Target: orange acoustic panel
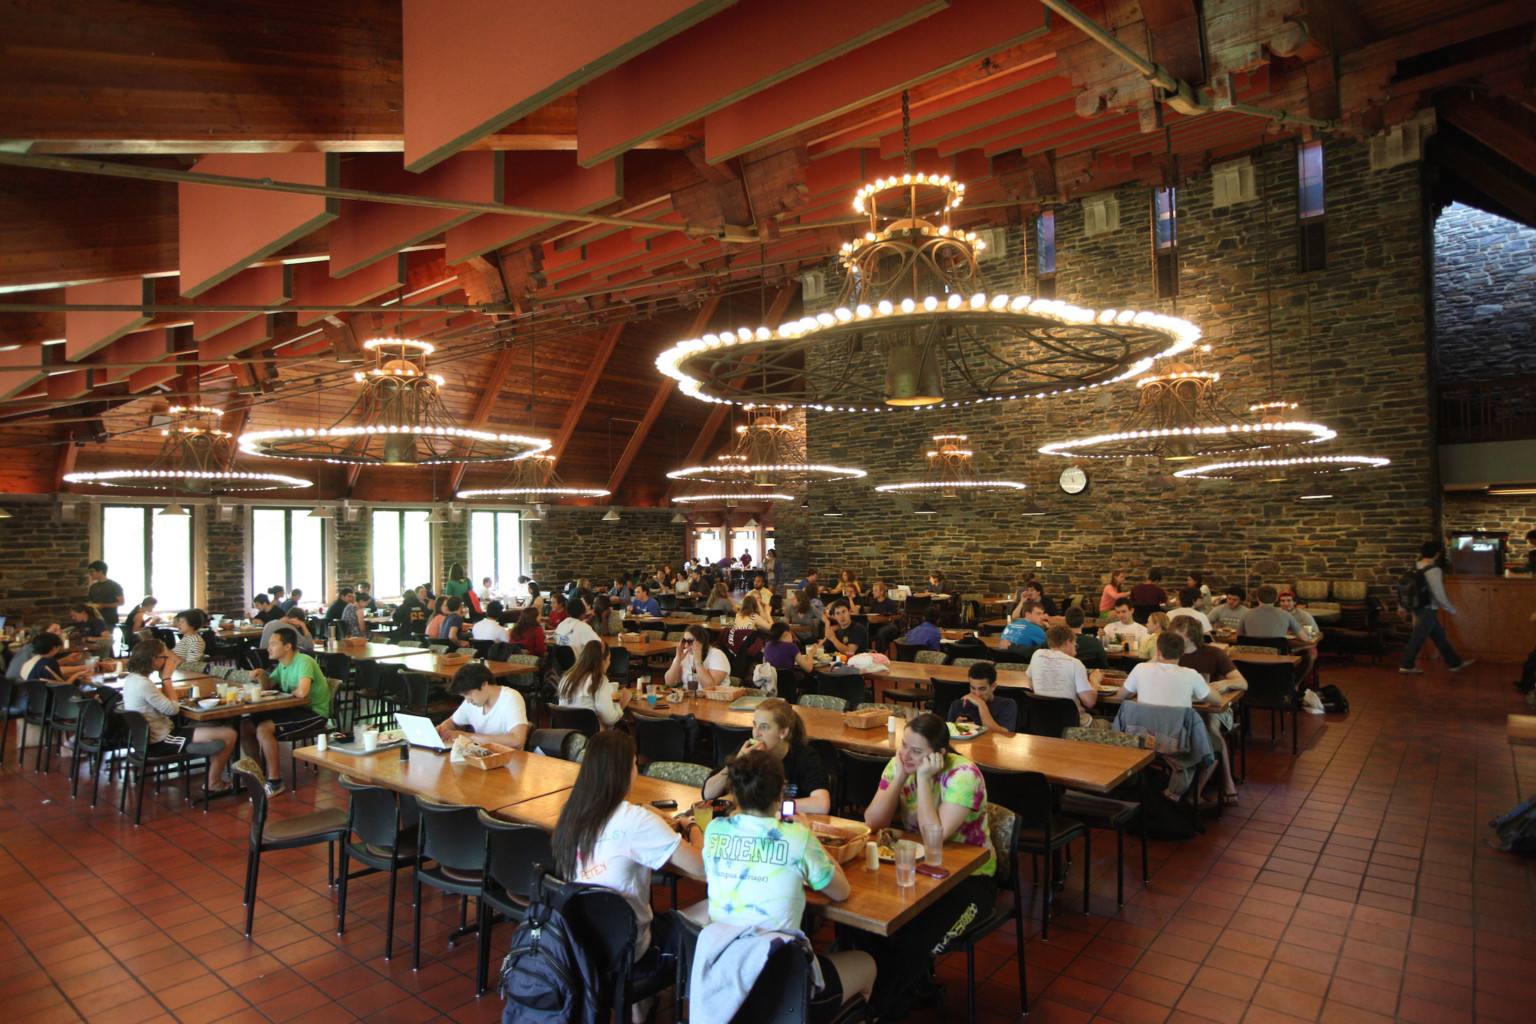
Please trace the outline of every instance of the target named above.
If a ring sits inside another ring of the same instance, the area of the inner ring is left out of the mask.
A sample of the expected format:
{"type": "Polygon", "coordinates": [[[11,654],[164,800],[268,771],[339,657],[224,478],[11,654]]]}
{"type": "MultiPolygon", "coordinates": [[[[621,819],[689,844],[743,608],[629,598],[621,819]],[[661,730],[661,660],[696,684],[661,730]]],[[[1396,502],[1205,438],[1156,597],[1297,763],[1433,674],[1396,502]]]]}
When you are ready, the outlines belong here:
{"type": "MultiPolygon", "coordinates": [[[[257,314],[210,339],[198,341],[198,359],[203,360],[220,359],[236,356],[272,337],[271,316],[264,314],[257,314]]],[[[207,373],[211,368],[204,366],[201,371],[207,373]]]]}
{"type": "Polygon", "coordinates": [[[405,167],[418,173],[677,33],[730,6],[735,0],[584,0],[580,3],[553,3],[548,0],[402,0],[403,41],[405,167]]]}
{"type": "Polygon", "coordinates": [[[298,312],[298,324],[303,325],[314,323],[333,312],[343,311],[350,306],[362,303],[402,288],[406,280],[406,255],[397,253],[392,258],[378,261],[344,278],[332,278],[325,263],[298,264],[294,269],[295,306],[330,306],[326,310],[298,312]]]}
{"type": "MultiPolygon", "coordinates": [[[[290,266],[275,264],[248,269],[204,292],[201,298],[203,303],[215,305],[249,305],[280,306],[292,299],[292,275],[290,266]]],[[[194,341],[202,342],[224,331],[261,315],[256,312],[194,312],[192,316],[194,341]]]]}
{"type": "Polygon", "coordinates": [[[947,8],[947,0],[864,0],[860,3],[827,3],[823,0],[745,0],[580,87],[577,107],[578,155],[582,165],[592,165],[828,61],[947,8]]]}
{"type": "Polygon", "coordinates": [[[89,393],[95,381],[94,376],[95,371],[82,369],[67,371],[62,373],[54,372],[48,376],[45,389],[48,399],[56,401],[66,401],[79,398],[89,393]]]}
{"type": "Polygon", "coordinates": [[[161,326],[127,335],[117,341],[102,355],[102,369],[108,381],[122,380],[143,367],[134,364],[162,361],[173,362],[173,351],[169,341],[168,331],[161,326]]]}
{"type": "MultiPolygon", "coordinates": [[[[178,198],[181,295],[194,297],[315,230],[336,217],[337,200],[322,197],[221,186],[178,184],[178,198]]],[[[196,173],[334,187],[338,184],[339,157],[331,153],[277,153],[273,154],[224,154],[207,156],[194,167],[196,173]]]]}
{"type": "MultiPolygon", "coordinates": [[[[151,321],[151,316],[138,310],[124,311],[100,311],[81,310],[65,312],[65,359],[76,361],[99,350],[118,338],[151,321]]],[[[65,291],[65,303],[70,306],[85,305],[119,305],[140,306],[154,304],[153,279],[134,277],[67,287],[65,291]]]]}
{"type": "MultiPolygon", "coordinates": [[[[580,213],[589,212],[622,197],[622,161],[617,158],[586,169],[580,166],[572,152],[510,152],[504,154],[502,202],[511,205],[580,213]]],[[[551,222],[541,218],[487,214],[446,231],[446,259],[449,264],[455,264],[514,243],[550,226],[551,222]]]]}
{"type": "MultiPolygon", "coordinates": [[[[341,203],[339,215],[329,230],[330,273],[339,278],[477,217],[475,212],[424,206],[413,206],[346,200],[341,203]]],[[[502,193],[502,154],[495,152],[460,153],[417,175],[406,170],[398,153],[359,154],[346,162],[341,176],[344,188],[474,202],[500,202],[502,193]]]]}
{"type": "Polygon", "coordinates": [[[886,96],[898,104],[900,91],[1043,33],[1048,26],[1042,5],[1014,0],[965,0],[941,12],[832,61],[705,115],[705,155],[710,163],[720,162],[886,96]]]}
{"type": "Polygon", "coordinates": [[[7,351],[0,351],[0,400],[10,399],[45,379],[45,371],[35,368],[43,362],[43,350],[40,346],[26,345],[7,351]]]}

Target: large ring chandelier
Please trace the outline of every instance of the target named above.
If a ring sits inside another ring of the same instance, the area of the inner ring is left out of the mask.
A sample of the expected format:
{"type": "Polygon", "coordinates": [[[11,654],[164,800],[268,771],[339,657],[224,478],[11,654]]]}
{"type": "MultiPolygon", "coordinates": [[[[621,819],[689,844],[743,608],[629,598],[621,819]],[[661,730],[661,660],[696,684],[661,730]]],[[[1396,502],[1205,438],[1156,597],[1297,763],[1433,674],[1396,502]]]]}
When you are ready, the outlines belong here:
{"type": "Polygon", "coordinates": [[[375,354],[376,366],[353,376],[363,389],[351,408],[330,428],[296,428],[245,432],[239,440],[242,451],[265,456],[356,465],[430,466],[443,464],[509,461],[547,450],[552,445],[548,439],[458,427],[443,405],[439,392],[444,378],[427,372],[426,359],[435,350],[429,342],[393,337],[367,340],[364,346],[375,354]]]}
{"type": "MultiPolygon", "coordinates": [[[[1277,447],[1265,452],[1262,456],[1204,462],[1177,470],[1172,476],[1182,479],[1209,479],[1242,480],[1274,483],[1323,475],[1348,473],[1390,465],[1390,460],[1384,457],[1346,454],[1318,454],[1306,444],[1294,444],[1277,447]]],[[[1269,416],[1297,409],[1296,402],[1274,401],[1251,406],[1249,412],[1269,416]]]]}
{"type": "Polygon", "coordinates": [[[1027,488],[1025,484],[1010,480],[983,478],[979,476],[972,462],[974,452],[962,446],[969,440],[966,434],[940,434],[932,436],[937,448],[927,452],[928,470],[923,479],[915,481],[877,485],[874,490],[885,493],[913,493],[952,499],[972,494],[1008,492],[1021,492],[1027,488]]]}
{"type": "Polygon", "coordinates": [[[232,435],[216,426],[223,414],[221,409],[201,405],[173,406],[169,409],[170,421],[161,431],[164,441],[154,461],[148,468],[73,472],[63,477],[66,483],[146,490],[165,490],[189,494],[215,494],[310,487],[311,481],[281,474],[238,471],[230,468],[235,450],[232,435]]]}
{"type": "Polygon", "coordinates": [[[547,452],[539,452],[519,459],[514,463],[511,477],[504,486],[493,488],[459,490],[455,496],[463,500],[511,498],[535,502],[557,501],[567,498],[596,498],[609,496],[610,491],[605,488],[585,488],[568,486],[559,476],[555,469],[556,458],[547,452]]]}
{"type": "Polygon", "coordinates": [[[1221,402],[1218,386],[1221,374],[1174,363],[1165,374],[1139,379],[1140,404],[1121,431],[1053,442],[1038,448],[1042,454],[1101,459],[1143,457],[1180,461],[1206,456],[1222,456],[1292,444],[1307,444],[1333,439],[1337,432],[1320,424],[1291,419],[1291,407],[1256,406],[1247,417],[1232,412],[1221,402]]]}
{"type": "Polygon", "coordinates": [[[670,479],[701,483],[727,485],[736,488],[783,488],[816,482],[820,483],[865,477],[867,473],[862,469],[809,462],[801,431],[782,420],[782,414],[790,407],[779,405],[746,405],[749,422],[737,428],[737,440],[734,450],[709,464],[675,470],[667,474],[670,479]]]}
{"type": "Polygon", "coordinates": [[[839,254],[847,273],[834,309],[778,326],[745,327],[680,342],[656,359],[659,371],[677,380],[681,391],[701,400],[737,404],[771,402],[828,411],[866,412],[916,406],[956,406],[992,401],[1040,398],[1108,385],[1145,372],[1159,359],[1189,349],[1200,336],[1199,328],[1185,320],[1148,311],[1088,310],[1058,300],[985,291],[975,258],[981,241],[950,224],[951,211],[963,201],[964,186],[943,175],[910,172],[865,185],[856,195],[854,208],[868,217],[867,231],[839,254]]]}

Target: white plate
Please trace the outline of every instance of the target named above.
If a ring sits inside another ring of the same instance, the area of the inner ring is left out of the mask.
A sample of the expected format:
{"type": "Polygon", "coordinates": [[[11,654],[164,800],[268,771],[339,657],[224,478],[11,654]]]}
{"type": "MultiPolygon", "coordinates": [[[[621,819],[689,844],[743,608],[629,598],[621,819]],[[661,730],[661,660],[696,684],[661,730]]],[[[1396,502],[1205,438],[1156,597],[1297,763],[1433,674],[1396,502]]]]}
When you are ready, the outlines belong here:
{"type": "Polygon", "coordinates": [[[220,705],[221,699],[218,697],[202,698],[197,701],[198,708],[207,709],[220,705]]]}
{"type": "Polygon", "coordinates": [[[962,734],[955,732],[955,723],[947,723],[950,731],[950,739],[953,741],[967,741],[978,737],[985,734],[988,730],[983,726],[974,726],[974,731],[968,733],[962,734]]]}

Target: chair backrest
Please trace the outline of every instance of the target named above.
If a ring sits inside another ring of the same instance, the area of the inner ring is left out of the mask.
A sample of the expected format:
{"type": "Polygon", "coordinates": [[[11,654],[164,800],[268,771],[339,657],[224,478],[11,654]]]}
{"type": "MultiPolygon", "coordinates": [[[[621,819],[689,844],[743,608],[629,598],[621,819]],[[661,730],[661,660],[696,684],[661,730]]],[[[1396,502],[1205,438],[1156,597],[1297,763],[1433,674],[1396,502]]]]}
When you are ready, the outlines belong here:
{"type": "Polygon", "coordinates": [[[1024,721],[1020,723],[1021,729],[1031,735],[1056,738],[1061,738],[1065,729],[1080,725],[1079,705],[1069,698],[1050,697],[1027,694],[1022,708],[1024,721]]]}
{"type": "MultiPolygon", "coordinates": [[[[10,708],[19,700],[19,695],[25,693],[25,689],[23,685],[4,676],[0,676],[0,716],[8,716],[10,708]]],[[[0,663],[5,660],[3,649],[0,649],[0,663]]]]}
{"type": "Polygon", "coordinates": [[[1033,830],[1041,830],[1048,836],[1054,805],[1054,794],[1048,779],[1044,774],[1037,772],[1008,771],[981,765],[979,767],[985,781],[987,799],[1008,809],[1021,818],[1033,830]]]}
{"type": "Polygon", "coordinates": [[[687,754],[686,736],[687,730],[683,720],[669,715],[654,716],[635,712],[632,724],[638,754],[648,761],[685,761],[687,754]]]}
{"type": "Polygon", "coordinates": [[[559,906],[575,937],[586,949],[599,973],[610,980],[628,974],[638,936],[638,924],[626,897],[617,890],[562,881],[546,873],[539,882],[539,888],[559,906]]]}
{"type": "MultiPolygon", "coordinates": [[[[238,761],[231,769],[233,773],[242,776],[244,780],[244,787],[250,796],[252,811],[250,822],[250,841],[253,849],[259,846],[265,826],[268,810],[267,796],[264,787],[265,777],[239,767],[238,761]]],[[[132,712],[120,712],[129,722],[130,736],[134,728],[131,716],[142,719],[142,715],[132,712]]],[[[147,740],[147,726],[145,735],[147,740]]]]}
{"type": "Polygon", "coordinates": [[[1365,600],[1368,586],[1365,581],[1353,580],[1332,581],[1332,593],[1335,599],[1341,602],[1357,602],[1365,600]]]}
{"type": "Polygon", "coordinates": [[[414,825],[419,818],[414,798],[407,796],[403,798],[391,790],[356,782],[343,774],[338,780],[342,788],[350,792],[348,815],[349,827],[362,843],[375,847],[393,849],[398,845],[400,833],[414,825]],[[404,812],[409,807],[411,821],[406,822],[404,812]]]}
{"type": "Polygon", "coordinates": [[[76,684],[72,683],[54,687],[52,693],[53,699],[50,720],[57,725],[62,724],[70,724],[76,722],[80,713],[80,705],[76,702],[87,698],[85,692],[76,684]]]}
{"type": "Polygon", "coordinates": [[[714,766],[717,770],[724,765],[726,759],[734,755],[752,734],[752,726],[733,726],[720,723],[713,723],[714,766]]]}
{"type": "Polygon", "coordinates": [[[430,702],[432,677],[424,673],[401,669],[397,678],[397,691],[401,704],[409,708],[419,709],[427,707],[430,702]]]}
{"type": "Polygon", "coordinates": [[[493,650],[502,642],[492,639],[479,639],[469,638],[469,647],[475,652],[475,657],[482,660],[491,659],[493,650]]]}
{"type": "Polygon", "coordinates": [[[45,720],[50,711],[52,692],[46,679],[25,680],[25,687],[27,695],[26,714],[27,720],[35,723],[39,723],[45,720]]]}
{"type": "Polygon", "coordinates": [[[421,818],[421,852],[424,857],[437,862],[441,867],[460,872],[477,872],[483,869],[485,856],[486,832],[479,820],[479,808],[418,801],[421,818]]]}
{"type": "MultiPolygon", "coordinates": [[[[73,698],[78,713],[76,742],[88,746],[100,742],[105,731],[107,714],[107,708],[95,698],[84,696],[73,698]]],[[[0,709],[5,706],[4,684],[0,684],[0,709]]]]}
{"type": "Polygon", "coordinates": [[[623,683],[627,682],[630,668],[630,651],[622,647],[613,647],[609,649],[610,661],[607,675],[609,679],[623,683]]]}
{"type": "Polygon", "coordinates": [[[1322,600],[1328,597],[1330,590],[1330,583],[1326,580],[1297,580],[1293,588],[1298,598],[1303,601],[1322,600]]]}
{"type": "Polygon", "coordinates": [[[937,651],[926,649],[918,649],[915,653],[912,660],[917,663],[938,664],[944,664],[947,656],[943,651],[937,651]]]}
{"type": "Polygon", "coordinates": [[[1241,647],[1264,648],[1283,655],[1289,653],[1289,640],[1285,637],[1254,637],[1243,635],[1238,635],[1231,646],[1235,649],[1241,647]]]}
{"type": "Polygon", "coordinates": [[[1297,701],[1293,667],[1287,663],[1266,663],[1248,662],[1243,664],[1240,670],[1249,687],[1242,699],[1249,707],[1290,709],[1297,701]]]}
{"type": "Polygon", "coordinates": [[[830,792],[835,802],[839,797],[840,775],[840,763],[837,746],[830,740],[822,738],[810,738],[808,741],[811,748],[817,754],[818,758],[832,785],[830,792]]]}
{"type": "Polygon", "coordinates": [[[1143,749],[1149,746],[1147,735],[1129,733],[1112,730],[1075,726],[1064,731],[1062,738],[1070,740],[1095,743],[1139,749],[1143,749]]]}
{"type": "Polygon", "coordinates": [[[532,730],[525,743],[525,749],[541,751],[545,755],[573,762],[580,761],[587,739],[586,734],[574,729],[559,729],[551,728],[532,730]]]}
{"type": "Polygon", "coordinates": [[[1133,606],[1133,620],[1140,624],[1145,625],[1153,613],[1160,610],[1159,606],[1154,604],[1137,604],[1133,606]]]}
{"type": "Polygon", "coordinates": [[[836,697],[844,701],[844,710],[851,710],[865,698],[866,686],[862,675],[852,673],[840,674],[816,673],[814,679],[816,691],[820,694],[836,697]]]}
{"type": "Polygon", "coordinates": [[[928,596],[919,597],[910,595],[904,602],[904,611],[908,619],[912,621],[920,621],[927,609],[932,603],[932,598],[928,596]]]}
{"type": "Polygon", "coordinates": [[[891,758],[881,755],[867,755],[839,747],[838,753],[841,784],[841,799],[844,806],[867,806],[878,791],[880,779],[891,758]]]}
{"type": "Polygon", "coordinates": [[[551,727],[555,729],[568,729],[577,731],[588,737],[596,735],[601,729],[601,721],[593,709],[555,705],[550,705],[551,727]]]}
{"type": "Polygon", "coordinates": [[[896,659],[899,661],[912,662],[917,660],[917,653],[929,650],[924,645],[907,643],[895,641],[896,659]]]}
{"type": "Polygon", "coordinates": [[[810,1020],[810,999],[812,976],[809,957],[803,947],[794,943],[782,943],[772,952],[745,999],[742,1009],[732,1019],[732,1024],[801,1024],[810,1020]]]}
{"type": "Polygon", "coordinates": [[[933,678],[931,684],[933,695],[931,710],[942,718],[947,718],[949,710],[954,701],[961,699],[970,692],[969,682],[956,681],[933,678]]]}
{"type": "Polygon", "coordinates": [[[486,850],[484,866],[484,877],[487,887],[494,885],[515,896],[527,899],[532,896],[536,878],[536,866],[553,864],[551,834],[538,826],[510,823],[480,810],[478,814],[480,824],[486,834],[486,850]]]}
{"type": "Polygon", "coordinates": [[[353,663],[351,658],[341,652],[316,652],[314,656],[318,666],[329,679],[336,680],[345,680],[350,677],[353,663]]]}
{"type": "Polygon", "coordinates": [[[995,875],[1000,888],[1016,890],[1019,880],[1019,872],[1012,867],[1017,863],[1019,834],[1024,820],[1005,806],[989,800],[986,804],[988,831],[997,860],[995,875]]]}
{"type": "Polygon", "coordinates": [[[556,666],[557,671],[562,675],[574,667],[577,652],[570,646],[556,644],[550,648],[551,654],[556,666]]]}
{"type": "Polygon", "coordinates": [[[127,746],[130,758],[140,763],[146,755],[149,739],[149,726],[147,718],[141,713],[118,708],[117,713],[125,726],[128,739],[127,746]]]}
{"type": "Polygon", "coordinates": [[[802,694],[797,698],[797,703],[802,706],[841,711],[846,709],[847,703],[843,697],[823,694],[802,694]]]}
{"type": "Polygon", "coordinates": [[[695,787],[701,788],[713,772],[708,766],[682,761],[657,761],[650,762],[643,773],[648,777],[695,787]]]}

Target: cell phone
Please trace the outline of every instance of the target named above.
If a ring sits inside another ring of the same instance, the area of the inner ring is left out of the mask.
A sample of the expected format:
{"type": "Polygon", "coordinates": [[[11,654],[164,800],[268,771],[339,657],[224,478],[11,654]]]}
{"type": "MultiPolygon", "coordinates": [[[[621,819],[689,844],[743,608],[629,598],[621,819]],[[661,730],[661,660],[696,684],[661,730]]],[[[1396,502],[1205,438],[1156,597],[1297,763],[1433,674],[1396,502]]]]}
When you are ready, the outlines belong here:
{"type": "Polygon", "coordinates": [[[940,866],[932,866],[925,864],[920,864],[916,866],[916,872],[933,878],[937,880],[941,880],[948,877],[951,872],[947,869],[940,866]]]}
{"type": "Polygon", "coordinates": [[[784,799],[781,804],[781,819],[787,820],[793,817],[796,812],[796,801],[792,799],[784,799]]]}
{"type": "Polygon", "coordinates": [[[670,799],[662,800],[652,801],[650,806],[664,810],[676,809],[678,805],[676,800],[670,799]]]}

